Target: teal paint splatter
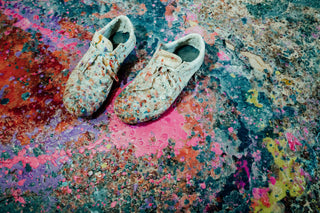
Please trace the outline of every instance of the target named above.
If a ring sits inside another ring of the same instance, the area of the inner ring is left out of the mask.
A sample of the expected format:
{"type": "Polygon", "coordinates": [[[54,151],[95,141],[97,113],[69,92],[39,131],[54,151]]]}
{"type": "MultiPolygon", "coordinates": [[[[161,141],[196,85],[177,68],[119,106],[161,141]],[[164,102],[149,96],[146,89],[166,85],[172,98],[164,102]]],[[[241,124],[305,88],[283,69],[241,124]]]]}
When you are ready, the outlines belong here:
{"type": "Polygon", "coordinates": [[[10,158],[10,156],[7,152],[3,152],[1,155],[1,160],[6,160],[10,158]]]}
{"type": "Polygon", "coordinates": [[[267,17],[275,17],[280,15],[286,11],[288,7],[289,3],[287,2],[281,2],[276,0],[269,3],[265,2],[266,3],[250,4],[249,4],[246,6],[250,14],[256,17],[256,18],[267,17]]]}
{"type": "Polygon", "coordinates": [[[27,92],[23,94],[22,93],[21,97],[24,101],[28,99],[30,97],[30,93],[28,92],[27,92]]]}
{"type": "Polygon", "coordinates": [[[31,172],[32,170],[32,168],[29,163],[27,163],[25,168],[27,172],[31,172]]]}
{"type": "Polygon", "coordinates": [[[1,105],[5,105],[9,103],[9,99],[7,98],[3,98],[5,99],[1,99],[1,105]]]}
{"type": "Polygon", "coordinates": [[[304,0],[287,0],[290,2],[295,4],[299,4],[305,6],[316,8],[320,8],[320,1],[316,1],[304,0]]]}

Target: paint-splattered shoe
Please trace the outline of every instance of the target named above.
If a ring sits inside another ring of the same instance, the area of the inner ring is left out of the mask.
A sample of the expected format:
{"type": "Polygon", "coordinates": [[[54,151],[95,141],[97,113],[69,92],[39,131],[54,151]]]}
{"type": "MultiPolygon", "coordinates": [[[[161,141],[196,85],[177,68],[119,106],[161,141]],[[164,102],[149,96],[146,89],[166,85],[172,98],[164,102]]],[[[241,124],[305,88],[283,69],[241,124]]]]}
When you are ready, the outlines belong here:
{"type": "Polygon", "coordinates": [[[205,45],[202,37],[198,34],[190,34],[171,43],[159,45],[154,55],[148,64],[138,75],[119,95],[115,101],[114,109],[118,117],[125,123],[134,124],[150,120],[155,119],[168,109],[187,84],[190,79],[203,63],[205,51],[205,45]]]}
{"type": "Polygon", "coordinates": [[[91,42],[89,49],[72,72],[66,84],[63,100],[66,109],[71,113],[77,116],[90,116],[99,108],[106,99],[109,93],[113,83],[113,80],[118,81],[117,73],[119,66],[135,47],[136,40],[132,23],[126,16],[120,16],[114,19],[103,28],[95,33],[91,42]]]}

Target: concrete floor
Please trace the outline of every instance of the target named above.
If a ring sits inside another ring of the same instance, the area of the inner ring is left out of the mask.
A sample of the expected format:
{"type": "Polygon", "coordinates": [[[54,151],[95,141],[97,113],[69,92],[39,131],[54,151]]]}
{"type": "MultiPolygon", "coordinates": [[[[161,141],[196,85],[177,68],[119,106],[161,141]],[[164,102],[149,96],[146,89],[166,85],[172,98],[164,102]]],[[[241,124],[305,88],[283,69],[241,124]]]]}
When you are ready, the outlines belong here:
{"type": "Polygon", "coordinates": [[[320,210],[319,195],[319,125],[320,5],[319,1],[293,0],[253,0],[249,2],[228,0],[120,1],[63,0],[59,1],[45,0],[40,1],[23,0],[19,1],[1,1],[0,20],[0,137],[1,156],[0,163],[0,206],[3,212],[224,212],[316,212],[320,210]],[[129,82],[145,67],[159,43],[172,41],[192,32],[201,33],[206,43],[206,54],[204,63],[172,106],[158,120],[133,126],[122,123],[115,114],[113,108],[114,99],[129,82]],[[63,105],[62,98],[64,87],[70,73],[87,50],[94,32],[106,25],[111,19],[121,14],[129,16],[134,26],[138,43],[119,71],[119,83],[114,84],[111,93],[102,108],[91,118],[77,118],[68,113],[63,105]]]}

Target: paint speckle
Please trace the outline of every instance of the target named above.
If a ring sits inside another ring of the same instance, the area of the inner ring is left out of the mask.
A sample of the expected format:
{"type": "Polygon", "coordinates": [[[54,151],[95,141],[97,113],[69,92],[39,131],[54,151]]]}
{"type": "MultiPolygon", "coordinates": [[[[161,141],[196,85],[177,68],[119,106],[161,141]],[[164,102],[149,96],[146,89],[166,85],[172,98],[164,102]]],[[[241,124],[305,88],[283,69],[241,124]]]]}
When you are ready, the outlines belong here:
{"type": "Polygon", "coordinates": [[[8,98],[5,98],[1,99],[1,104],[4,105],[5,105],[9,103],[9,99],[8,98]]]}
{"type": "Polygon", "coordinates": [[[21,98],[25,101],[30,97],[30,93],[28,92],[24,93],[21,95],[21,98]]]}

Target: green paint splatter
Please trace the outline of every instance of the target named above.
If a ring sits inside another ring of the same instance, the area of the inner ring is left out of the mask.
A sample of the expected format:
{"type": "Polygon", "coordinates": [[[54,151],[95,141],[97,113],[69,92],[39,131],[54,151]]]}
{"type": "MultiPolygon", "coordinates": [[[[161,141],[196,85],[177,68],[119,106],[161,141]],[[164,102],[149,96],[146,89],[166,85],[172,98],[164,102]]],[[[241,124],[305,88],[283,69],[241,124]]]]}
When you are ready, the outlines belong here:
{"type": "Polygon", "coordinates": [[[28,92],[25,93],[21,95],[21,96],[24,101],[28,99],[30,97],[30,93],[28,92]]]}
{"type": "Polygon", "coordinates": [[[35,156],[36,157],[37,157],[42,154],[41,150],[39,148],[35,148],[34,147],[33,152],[35,156]]]}
{"type": "Polygon", "coordinates": [[[28,164],[30,163],[27,163],[25,168],[27,172],[31,172],[32,171],[32,167],[28,164]]]}
{"type": "Polygon", "coordinates": [[[9,103],[9,99],[7,98],[3,98],[5,99],[1,99],[1,105],[5,105],[9,103]]]}
{"type": "Polygon", "coordinates": [[[7,152],[3,152],[1,155],[1,160],[6,160],[10,158],[10,156],[7,152]]]}

